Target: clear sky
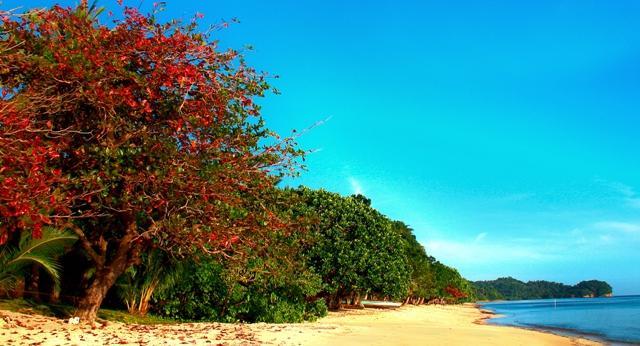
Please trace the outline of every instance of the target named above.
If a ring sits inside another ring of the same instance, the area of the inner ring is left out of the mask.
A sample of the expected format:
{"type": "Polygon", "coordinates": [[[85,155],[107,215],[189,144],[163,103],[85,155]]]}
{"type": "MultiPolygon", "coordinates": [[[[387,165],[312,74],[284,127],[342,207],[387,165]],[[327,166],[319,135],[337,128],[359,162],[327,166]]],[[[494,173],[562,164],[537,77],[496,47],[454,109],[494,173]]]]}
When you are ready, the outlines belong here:
{"type": "MultiPolygon", "coordinates": [[[[307,159],[308,171],[289,184],[323,188],[345,194],[364,193],[380,211],[411,226],[428,252],[473,280],[510,276],[525,280],[544,279],[573,284],[584,279],[602,279],[611,283],[616,294],[640,293],[640,34],[640,2],[636,1],[306,1],[169,1],[164,16],[190,18],[197,12],[205,14],[204,24],[237,17],[241,22],[218,34],[222,45],[239,48],[248,43],[256,49],[247,56],[251,65],[281,76],[272,82],[283,94],[261,100],[268,125],[283,134],[331,118],[299,139],[303,148],[317,150],[307,159]]],[[[49,1],[4,1],[3,8],[51,5],[49,1]]],[[[112,8],[114,1],[103,1],[98,4],[112,8]]],[[[141,6],[150,9],[151,0],[141,6]]]]}

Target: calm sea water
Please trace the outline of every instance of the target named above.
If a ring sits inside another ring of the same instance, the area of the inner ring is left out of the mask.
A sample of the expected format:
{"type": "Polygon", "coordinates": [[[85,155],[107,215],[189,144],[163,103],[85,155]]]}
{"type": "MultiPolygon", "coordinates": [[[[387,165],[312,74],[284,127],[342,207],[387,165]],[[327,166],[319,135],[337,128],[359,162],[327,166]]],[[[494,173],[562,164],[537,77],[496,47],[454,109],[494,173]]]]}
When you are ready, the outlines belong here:
{"type": "Polygon", "coordinates": [[[481,307],[505,316],[488,320],[491,324],[509,325],[546,330],[562,334],[573,335],[582,335],[607,341],[616,344],[640,344],[640,295],[636,296],[622,296],[606,298],[551,299],[502,302],[481,303],[481,307]]]}

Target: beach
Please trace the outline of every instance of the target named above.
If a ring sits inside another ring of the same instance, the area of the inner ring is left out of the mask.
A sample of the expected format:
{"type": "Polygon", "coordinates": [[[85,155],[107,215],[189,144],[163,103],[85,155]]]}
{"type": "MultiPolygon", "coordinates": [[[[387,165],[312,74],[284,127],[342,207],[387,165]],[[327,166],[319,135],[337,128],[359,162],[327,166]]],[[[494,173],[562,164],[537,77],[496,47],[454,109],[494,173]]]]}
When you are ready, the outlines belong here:
{"type": "Polygon", "coordinates": [[[267,324],[189,323],[150,325],[139,325],[114,322],[99,323],[93,326],[72,325],[63,320],[37,315],[32,315],[0,310],[0,345],[13,345],[166,345],[333,345],[475,345],[599,345],[599,343],[585,339],[565,337],[547,333],[511,327],[488,325],[482,321],[492,316],[471,304],[451,306],[407,306],[394,310],[352,310],[333,312],[318,321],[298,324],[267,324]]]}

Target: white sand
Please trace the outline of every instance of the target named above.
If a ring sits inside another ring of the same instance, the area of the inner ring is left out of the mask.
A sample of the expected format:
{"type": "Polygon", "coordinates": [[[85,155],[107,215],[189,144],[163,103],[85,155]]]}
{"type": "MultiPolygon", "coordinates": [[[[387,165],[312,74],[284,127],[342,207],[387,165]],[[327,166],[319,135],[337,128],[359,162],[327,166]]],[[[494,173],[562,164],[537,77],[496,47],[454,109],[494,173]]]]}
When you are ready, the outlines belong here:
{"type": "Polygon", "coordinates": [[[113,322],[95,328],[68,324],[61,320],[35,315],[28,315],[0,310],[0,345],[174,345],[258,345],[262,344],[275,345],[457,345],[598,345],[598,343],[585,339],[571,338],[517,328],[486,325],[480,321],[488,317],[472,305],[457,306],[409,306],[390,311],[360,310],[333,313],[317,322],[297,324],[250,324],[192,323],[146,326],[125,324],[113,322]]]}

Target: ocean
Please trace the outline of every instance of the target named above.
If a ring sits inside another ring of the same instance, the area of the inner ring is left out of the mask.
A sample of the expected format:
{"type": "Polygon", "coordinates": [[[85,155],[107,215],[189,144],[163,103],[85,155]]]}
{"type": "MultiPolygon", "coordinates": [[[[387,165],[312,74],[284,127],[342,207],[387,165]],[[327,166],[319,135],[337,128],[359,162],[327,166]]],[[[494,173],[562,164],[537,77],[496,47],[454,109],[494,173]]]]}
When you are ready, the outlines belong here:
{"type": "Polygon", "coordinates": [[[632,296],[618,296],[607,298],[546,299],[542,300],[507,301],[482,303],[478,304],[483,308],[504,316],[488,320],[490,324],[507,325],[537,329],[572,336],[578,335],[593,339],[604,341],[614,345],[640,344],[640,295],[632,296]]]}

